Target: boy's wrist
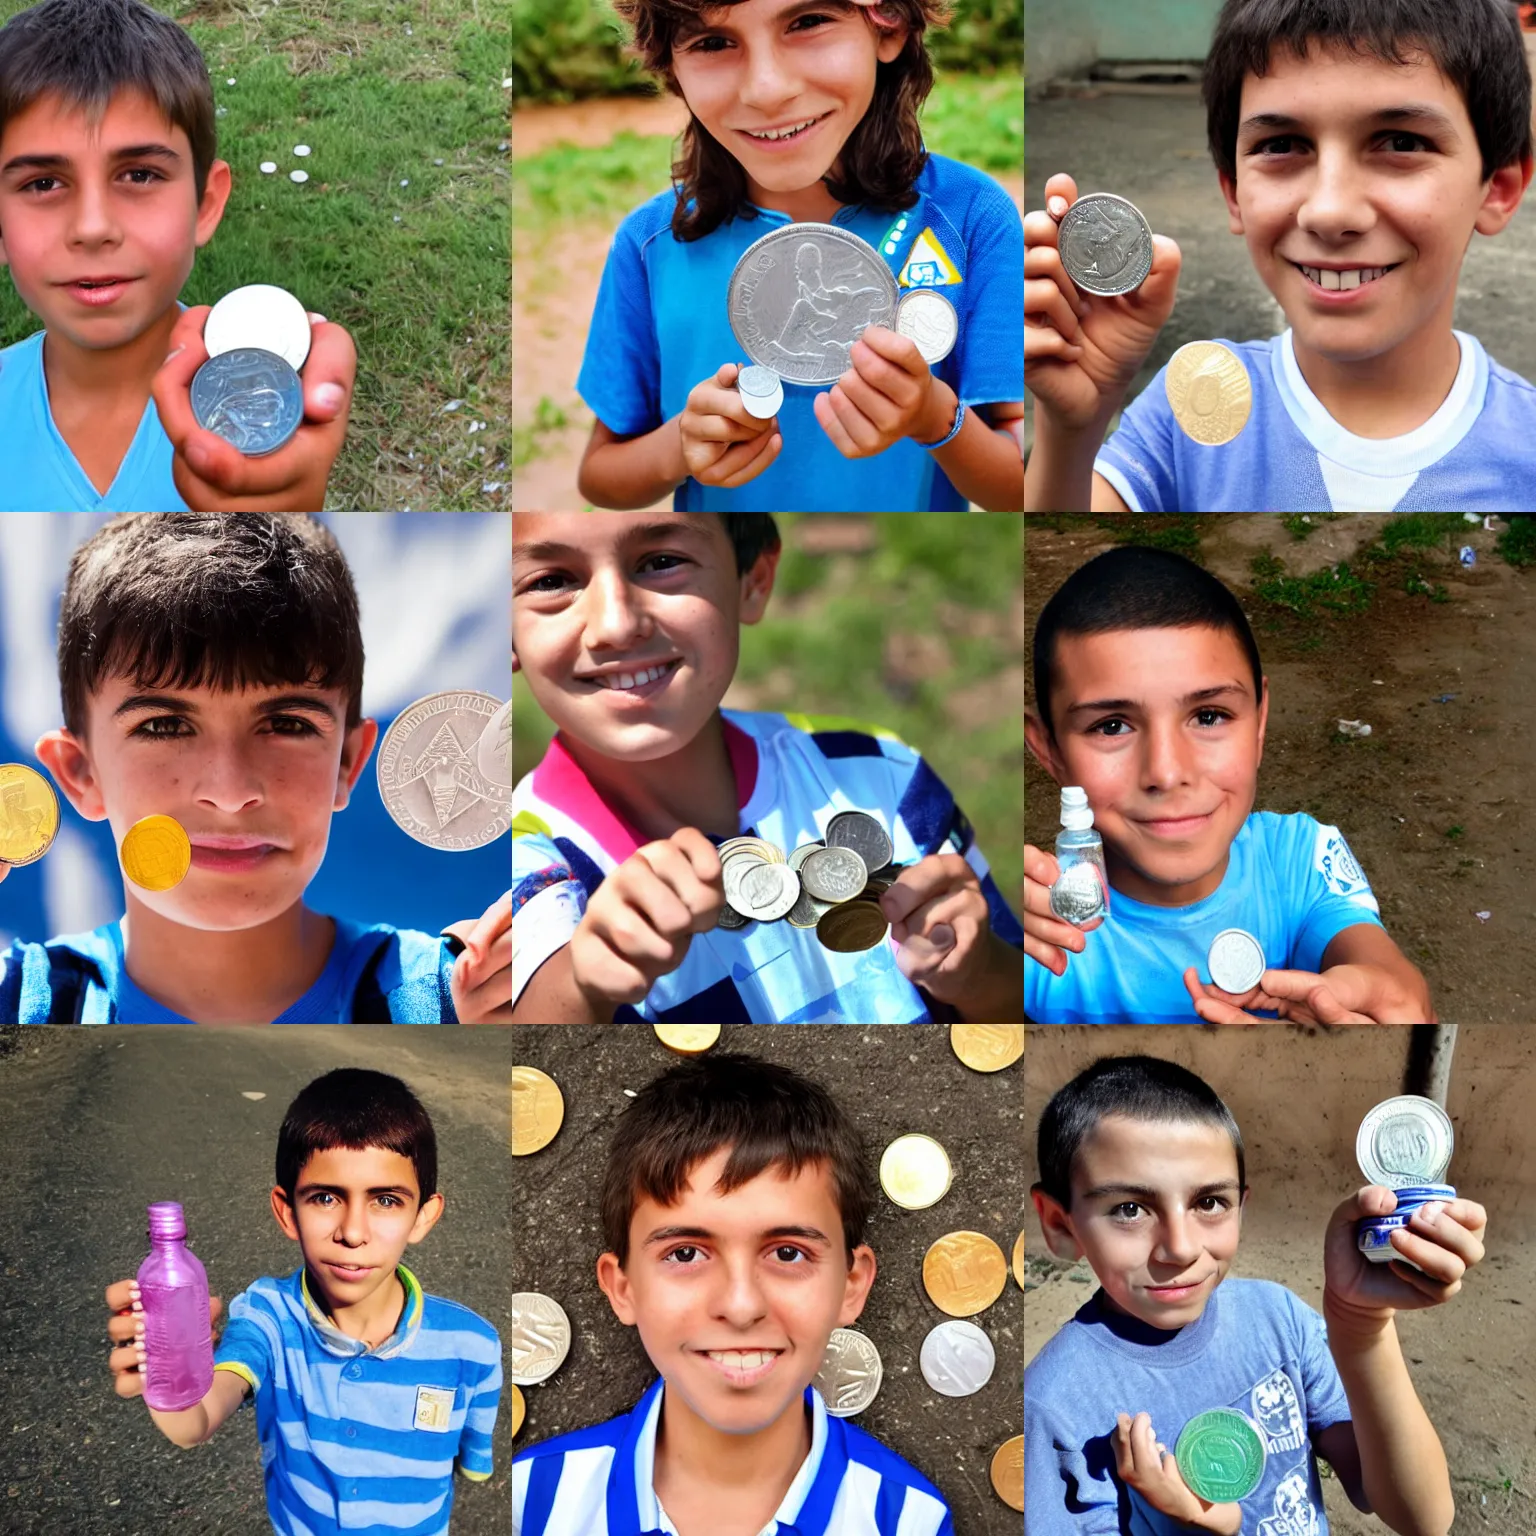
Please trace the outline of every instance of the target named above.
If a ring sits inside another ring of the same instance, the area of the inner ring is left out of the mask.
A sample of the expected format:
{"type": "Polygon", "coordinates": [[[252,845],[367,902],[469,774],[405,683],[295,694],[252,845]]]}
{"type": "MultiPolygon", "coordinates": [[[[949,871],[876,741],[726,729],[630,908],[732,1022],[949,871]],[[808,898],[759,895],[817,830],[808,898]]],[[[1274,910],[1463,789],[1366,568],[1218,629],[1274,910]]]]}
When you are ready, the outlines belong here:
{"type": "Polygon", "coordinates": [[[936,443],[950,434],[959,405],[958,395],[947,382],[937,377],[932,377],[927,400],[921,418],[909,434],[911,439],[921,445],[936,443]]]}
{"type": "Polygon", "coordinates": [[[1375,1347],[1389,1336],[1395,1336],[1395,1309],[1361,1309],[1337,1297],[1325,1286],[1323,1312],[1331,1351],[1336,1355],[1342,1350],[1352,1353],[1364,1352],[1375,1347]]]}

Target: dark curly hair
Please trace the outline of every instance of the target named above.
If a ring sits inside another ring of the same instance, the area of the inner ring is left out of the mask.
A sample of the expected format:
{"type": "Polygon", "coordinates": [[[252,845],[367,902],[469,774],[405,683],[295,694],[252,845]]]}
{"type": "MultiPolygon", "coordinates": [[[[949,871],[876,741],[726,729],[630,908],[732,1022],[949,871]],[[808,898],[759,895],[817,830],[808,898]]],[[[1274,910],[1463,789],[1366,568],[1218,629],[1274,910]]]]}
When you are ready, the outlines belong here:
{"type": "MultiPolygon", "coordinates": [[[[949,20],[948,0],[887,0],[871,8],[860,8],[869,24],[877,30],[907,29],[906,45],[894,61],[878,63],[874,95],[869,109],[846,142],[834,168],[824,180],[829,192],[843,204],[860,204],[895,213],[916,203],[915,183],[927,160],[917,114],[933,85],[933,70],[923,39],[926,28],[949,20]]],[[[698,240],[732,217],[754,217],[743,166],[692,116],[671,169],[677,202],[672,216],[672,232],[681,241],[698,240]]],[[[682,97],[672,66],[673,42],[682,23],[743,0],[613,0],[618,13],[633,29],[634,50],[647,68],[662,77],[669,91],[682,97]]],[[[828,9],[841,9],[846,0],[833,0],[828,9]]]]}

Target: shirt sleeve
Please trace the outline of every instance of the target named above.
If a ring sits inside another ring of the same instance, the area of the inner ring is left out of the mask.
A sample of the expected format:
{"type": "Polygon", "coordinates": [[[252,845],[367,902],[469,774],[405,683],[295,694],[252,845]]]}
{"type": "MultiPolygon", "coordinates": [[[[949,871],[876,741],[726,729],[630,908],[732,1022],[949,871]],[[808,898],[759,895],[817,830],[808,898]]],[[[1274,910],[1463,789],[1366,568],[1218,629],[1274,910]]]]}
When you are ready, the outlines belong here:
{"type": "Polygon", "coordinates": [[[1327,1342],[1326,1325],[1322,1315],[1293,1296],[1292,1303],[1300,1333],[1300,1361],[1309,1435],[1312,1437],[1336,1423],[1350,1420],[1352,1416],[1346,1393],[1327,1342]]]}
{"type": "Polygon", "coordinates": [[[533,832],[513,839],[513,946],[512,973],[514,1005],[539,967],[555,952],[569,942],[585,911],[586,893],[551,839],[533,832]]]}
{"type": "Polygon", "coordinates": [[[1023,329],[1019,301],[1023,280],[1023,226],[1018,210],[1002,188],[991,182],[976,199],[975,227],[967,232],[966,255],[970,306],[959,370],[959,397],[968,405],[1023,401],[1023,329]]]}
{"type": "Polygon", "coordinates": [[[491,1476],[493,1469],[493,1433],[498,1412],[502,1382],[502,1370],[499,1341],[494,1357],[482,1371],[473,1389],[458,1449],[457,1469],[464,1477],[481,1482],[491,1476]]]}
{"type": "Polygon", "coordinates": [[[230,1304],[227,1323],[215,1353],[215,1369],[231,1371],[247,1383],[253,1394],[258,1394],[271,1380],[273,1358],[282,1348],[277,1320],[260,1298],[249,1290],[236,1296],[230,1304]]]}
{"type": "Polygon", "coordinates": [[[1080,1437],[1064,1425],[1058,1425],[1044,1400],[1051,1386],[1036,1373],[1025,1375],[1025,1491],[1026,1523],[1029,1536],[1122,1536],[1119,1489],[1110,1466],[1090,1466],[1086,1447],[1076,1443],[1080,1437]]]}
{"type": "Polygon", "coordinates": [[[1118,427],[1097,454],[1093,468],[1113,485],[1132,512],[1172,512],[1184,510],[1179,500],[1172,435],[1177,429],[1165,391],[1166,368],[1123,410],[1118,427]]]}
{"type": "Polygon", "coordinates": [[[1301,846],[1286,862],[1286,867],[1300,871],[1301,886],[1296,894],[1299,917],[1290,964],[1299,969],[1317,972],[1328,944],[1341,930],[1366,922],[1381,926],[1378,904],[1365,873],[1337,827],[1318,824],[1309,817],[1297,818],[1301,846]]]}
{"type": "Polygon", "coordinates": [[[653,430],[662,423],[660,351],[649,296],[642,242],[646,207],[630,215],[617,231],[605,265],[576,388],[581,397],[608,429],[623,438],[653,430]]]}

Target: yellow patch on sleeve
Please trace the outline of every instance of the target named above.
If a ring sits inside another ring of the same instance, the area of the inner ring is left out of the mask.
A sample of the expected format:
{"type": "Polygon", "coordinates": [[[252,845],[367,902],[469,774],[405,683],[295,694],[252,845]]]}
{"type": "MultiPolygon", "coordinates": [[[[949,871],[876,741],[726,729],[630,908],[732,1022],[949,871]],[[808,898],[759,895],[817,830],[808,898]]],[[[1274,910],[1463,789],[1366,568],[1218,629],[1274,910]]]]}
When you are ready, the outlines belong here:
{"type": "Polygon", "coordinates": [[[552,839],[552,830],[544,820],[529,810],[523,810],[516,813],[512,822],[512,834],[514,838],[531,834],[538,834],[552,839]]]}

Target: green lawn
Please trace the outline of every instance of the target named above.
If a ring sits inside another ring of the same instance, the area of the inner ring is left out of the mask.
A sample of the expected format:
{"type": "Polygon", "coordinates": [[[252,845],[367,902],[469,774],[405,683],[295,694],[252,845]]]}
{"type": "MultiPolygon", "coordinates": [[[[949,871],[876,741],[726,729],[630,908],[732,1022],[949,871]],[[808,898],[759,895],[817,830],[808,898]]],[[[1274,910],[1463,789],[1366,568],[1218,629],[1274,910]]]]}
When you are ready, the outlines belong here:
{"type": "MultiPolygon", "coordinates": [[[[352,332],[359,351],[359,376],[348,442],[331,482],[332,506],[476,509],[505,504],[511,457],[508,234],[510,26],[502,5],[462,0],[450,6],[377,0],[285,0],[282,5],[166,0],[161,8],[185,21],[210,65],[218,108],[219,153],[234,169],[234,191],[222,225],[199,259],[183,296],[188,303],[211,302],[242,283],[275,282],[352,332]],[[310,181],[296,186],[287,174],[299,167],[310,181]],[[307,160],[291,153],[300,142],[313,148],[307,160]],[[276,175],[261,174],[262,160],[277,162],[276,175]]],[[[37,324],[8,284],[0,285],[0,345],[32,333],[37,324]]],[[[15,0],[0,0],[0,20],[24,8],[15,0]]]]}

